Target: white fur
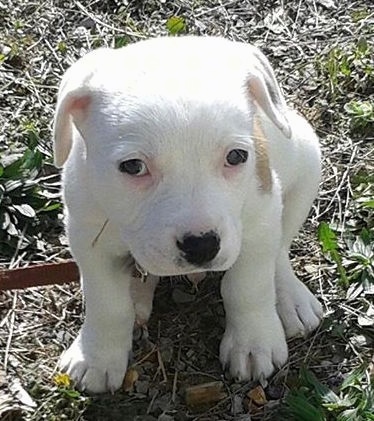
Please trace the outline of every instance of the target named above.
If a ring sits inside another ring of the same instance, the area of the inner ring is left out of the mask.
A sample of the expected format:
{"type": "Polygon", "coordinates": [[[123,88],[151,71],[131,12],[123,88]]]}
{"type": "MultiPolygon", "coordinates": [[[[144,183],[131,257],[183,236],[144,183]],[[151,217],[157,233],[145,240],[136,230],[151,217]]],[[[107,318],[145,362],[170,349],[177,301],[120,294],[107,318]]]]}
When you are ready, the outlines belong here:
{"type": "Polygon", "coordinates": [[[307,122],[287,107],[266,58],[254,47],[217,38],[186,37],[157,39],[141,42],[119,50],[101,49],[86,55],[68,70],[61,84],[55,120],[55,157],[57,166],[64,165],[63,180],[68,232],[72,252],[80,268],[86,305],[86,319],[78,337],[62,357],[60,367],[71,375],[80,388],[93,392],[113,391],[119,388],[126,370],[134,321],[143,322],[150,316],[156,277],[227,270],[221,286],[228,324],[220,348],[220,359],[238,379],[253,379],[267,377],[287,360],[286,335],[306,334],[317,326],[322,315],[321,306],[311,293],[294,275],[288,257],[290,244],[308,213],[320,181],[320,155],[317,137],[307,122]],[[175,243],[187,233],[198,235],[213,230],[219,234],[221,243],[217,256],[209,263],[199,266],[186,262],[175,243]],[[259,119],[268,144],[272,186],[268,192],[263,189],[256,166],[255,143],[251,136],[255,114],[259,119]],[[144,177],[129,176],[118,171],[118,163],[128,159],[140,159],[147,163],[150,174],[144,177]],[[126,266],[125,260],[129,253],[153,276],[144,284],[132,276],[132,270],[126,266]],[[234,167],[225,167],[225,157],[229,151],[236,148],[248,150],[248,162],[234,167]]]}

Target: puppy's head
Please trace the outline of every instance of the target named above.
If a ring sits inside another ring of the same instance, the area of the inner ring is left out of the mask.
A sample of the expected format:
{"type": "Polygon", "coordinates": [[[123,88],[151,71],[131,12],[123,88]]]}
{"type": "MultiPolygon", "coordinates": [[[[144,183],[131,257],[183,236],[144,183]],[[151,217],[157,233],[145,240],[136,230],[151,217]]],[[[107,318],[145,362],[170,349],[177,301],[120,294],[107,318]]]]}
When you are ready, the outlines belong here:
{"type": "MultiPolygon", "coordinates": [[[[237,70],[218,57],[205,59],[211,47],[204,41],[188,38],[184,40],[157,40],[144,42],[121,50],[98,50],[83,58],[68,71],[61,85],[55,121],[55,164],[61,166],[69,159],[69,165],[80,165],[84,180],[78,180],[90,192],[93,206],[98,206],[117,228],[124,245],[124,251],[129,251],[143,268],[156,275],[175,275],[214,270],[219,271],[228,269],[239,256],[241,244],[241,216],[244,205],[250,214],[260,194],[271,194],[272,182],[265,142],[258,121],[254,118],[255,110],[253,99],[284,133],[288,133],[289,128],[283,114],[284,102],[267,61],[255,50],[244,50],[250,53],[253,64],[244,66],[241,54],[231,57],[237,61],[237,70]],[[174,62],[167,65],[171,57],[174,62]]],[[[224,47],[233,44],[223,40],[224,47]]],[[[227,48],[227,54],[232,54],[231,48],[227,48]]]]}

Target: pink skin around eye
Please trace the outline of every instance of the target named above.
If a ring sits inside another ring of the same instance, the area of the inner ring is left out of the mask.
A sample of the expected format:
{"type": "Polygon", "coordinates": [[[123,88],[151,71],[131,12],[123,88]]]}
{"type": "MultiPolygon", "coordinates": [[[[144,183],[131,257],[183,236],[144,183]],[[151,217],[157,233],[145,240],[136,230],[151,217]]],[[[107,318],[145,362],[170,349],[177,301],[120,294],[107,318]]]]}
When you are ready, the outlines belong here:
{"type": "Polygon", "coordinates": [[[234,178],[240,173],[243,171],[243,165],[239,165],[235,166],[224,166],[223,169],[223,174],[226,179],[230,179],[234,178]]]}

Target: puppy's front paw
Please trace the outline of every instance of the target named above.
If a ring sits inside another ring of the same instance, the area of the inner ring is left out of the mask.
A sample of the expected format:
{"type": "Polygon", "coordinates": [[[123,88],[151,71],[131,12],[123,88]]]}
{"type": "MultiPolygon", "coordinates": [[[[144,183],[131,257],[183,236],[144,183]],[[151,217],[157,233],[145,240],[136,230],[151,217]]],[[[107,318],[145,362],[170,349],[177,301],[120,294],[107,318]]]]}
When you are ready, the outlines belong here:
{"type": "Polygon", "coordinates": [[[239,380],[250,380],[263,379],[269,377],[275,369],[280,367],[285,364],[288,356],[288,350],[282,325],[278,317],[274,317],[273,322],[259,322],[257,327],[254,322],[246,323],[241,323],[241,328],[233,327],[227,327],[220,347],[220,359],[223,366],[229,369],[231,375],[239,380]]]}
{"type": "Polygon", "coordinates": [[[287,338],[299,336],[305,336],[317,328],[323,316],[323,312],[322,305],[302,282],[296,279],[291,285],[281,286],[277,289],[277,311],[282,321],[287,338]]]}
{"type": "Polygon", "coordinates": [[[93,393],[113,392],[120,388],[127,369],[128,359],[129,347],[123,345],[108,343],[104,340],[99,343],[92,343],[80,333],[71,346],[62,355],[59,362],[59,367],[61,371],[67,373],[72,379],[78,389],[93,393]]]}

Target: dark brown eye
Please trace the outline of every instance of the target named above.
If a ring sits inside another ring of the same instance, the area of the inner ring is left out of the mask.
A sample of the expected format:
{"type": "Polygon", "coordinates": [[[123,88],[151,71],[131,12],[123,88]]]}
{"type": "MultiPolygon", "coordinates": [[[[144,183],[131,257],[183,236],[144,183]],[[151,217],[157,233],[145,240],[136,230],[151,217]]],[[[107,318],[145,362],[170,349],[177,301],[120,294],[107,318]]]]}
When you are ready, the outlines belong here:
{"type": "Polygon", "coordinates": [[[248,158],[248,151],[247,151],[240,149],[233,149],[227,154],[226,159],[226,165],[229,166],[236,166],[238,165],[246,162],[248,158]]]}
{"type": "Polygon", "coordinates": [[[148,173],[148,169],[146,165],[142,160],[138,159],[129,159],[131,160],[124,161],[119,164],[119,171],[133,176],[140,176],[144,175],[148,173]]]}

